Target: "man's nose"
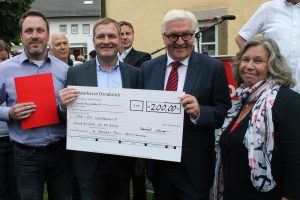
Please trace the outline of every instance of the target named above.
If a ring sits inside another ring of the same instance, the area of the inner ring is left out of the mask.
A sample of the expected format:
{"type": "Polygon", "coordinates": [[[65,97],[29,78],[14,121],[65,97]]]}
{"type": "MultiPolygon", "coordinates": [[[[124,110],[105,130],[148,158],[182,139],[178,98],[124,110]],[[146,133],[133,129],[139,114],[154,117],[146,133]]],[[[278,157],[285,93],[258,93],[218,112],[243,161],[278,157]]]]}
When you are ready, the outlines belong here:
{"type": "Polygon", "coordinates": [[[37,31],[34,30],[32,33],[32,38],[37,38],[37,31]]]}
{"type": "Polygon", "coordinates": [[[183,44],[186,42],[182,39],[182,38],[180,35],[176,42],[176,44],[180,44],[178,45],[183,44]]]}
{"type": "Polygon", "coordinates": [[[104,42],[105,43],[109,43],[110,40],[108,36],[105,36],[104,39],[103,43],[104,42]]]}

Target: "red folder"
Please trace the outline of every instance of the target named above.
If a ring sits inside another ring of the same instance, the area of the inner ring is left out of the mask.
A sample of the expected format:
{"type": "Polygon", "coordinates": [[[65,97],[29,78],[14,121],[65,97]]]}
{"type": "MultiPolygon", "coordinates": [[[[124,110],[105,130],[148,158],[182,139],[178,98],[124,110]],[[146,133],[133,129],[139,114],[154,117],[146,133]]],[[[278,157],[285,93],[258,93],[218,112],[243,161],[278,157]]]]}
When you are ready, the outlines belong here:
{"type": "Polygon", "coordinates": [[[56,99],[54,89],[53,81],[51,73],[47,73],[43,74],[19,77],[14,78],[17,97],[17,102],[20,103],[33,102],[36,106],[36,111],[29,117],[23,120],[22,121],[22,129],[27,129],[42,126],[54,124],[58,123],[59,121],[57,110],[56,99]]]}

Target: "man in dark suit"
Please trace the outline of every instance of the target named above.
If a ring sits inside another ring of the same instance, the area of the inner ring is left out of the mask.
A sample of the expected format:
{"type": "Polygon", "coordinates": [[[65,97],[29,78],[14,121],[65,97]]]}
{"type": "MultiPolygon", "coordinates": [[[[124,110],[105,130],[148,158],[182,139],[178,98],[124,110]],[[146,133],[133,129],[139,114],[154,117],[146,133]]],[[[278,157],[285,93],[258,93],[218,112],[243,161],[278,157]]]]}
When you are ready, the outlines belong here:
{"type": "MultiPolygon", "coordinates": [[[[140,68],[141,64],[146,61],[151,59],[151,55],[148,53],[140,51],[135,50],[132,45],[133,45],[134,37],[134,29],[131,23],[130,23],[126,21],[120,21],[119,24],[121,31],[121,47],[119,53],[119,57],[122,61],[135,67],[140,68]]],[[[132,176],[132,187],[133,191],[132,200],[146,200],[146,186],[145,167],[145,163],[143,159],[138,159],[137,157],[134,173],[132,176]]]]}
{"type": "Polygon", "coordinates": [[[120,21],[119,24],[121,31],[121,41],[120,56],[120,60],[126,63],[136,67],[139,68],[143,62],[144,62],[151,59],[151,55],[148,53],[140,51],[135,50],[132,45],[133,45],[134,37],[134,30],[132,24],[126,21],[120,21]]]}
{"type": "Polygon", "coordinates": [[[147,170],[148,178],[152,181],[156,200],[208,200],[210,188],[213,180],[215,155],[214,152],[214,129],[221,127],[227,111],[231,106],[230,98],[227,81],[223,65],[218,61],[213,58],[194,52],[193,47],[195,40],[195,32],[198,25],[195,16],[190,12],[179,10],[173,10],[168,12],[165,16],[161,26],[161,33],[168,53],[146,62],[141,67],[139,88],[159,90],[171,90],[179,92],[185,92],[180,99],[185,111],[183,135],[182,148],[182,158],[180,163],[173,162],[149,160],[147,164],[147,170]]]}
{"type": "MultiPolygon", "coordinates": [[[[120,62],[117,56],[121,41],[120,36],[120,30],[118,24],[115,20],[109,18],[105,18],[96,22],[93,31],[93,42],[97,55],[95,59],[74,67],[69,68],[67,79],[67,85],[90,86],[108,88],[137,88],[138,80],[138,69],[124,63],[120,62]]],[[[73,152],[74,170],[75,174],[78,180],[82,200],[123,200],[127,199],[129,183],[130,177],[132,173],[134,165],[134,159],[129,157],[75,151],[73,152]]],[[[66,88],[60,91],[60,96],[61,114],[68,104],[74,101],[79,94],[74,88],[66,88]]]]}

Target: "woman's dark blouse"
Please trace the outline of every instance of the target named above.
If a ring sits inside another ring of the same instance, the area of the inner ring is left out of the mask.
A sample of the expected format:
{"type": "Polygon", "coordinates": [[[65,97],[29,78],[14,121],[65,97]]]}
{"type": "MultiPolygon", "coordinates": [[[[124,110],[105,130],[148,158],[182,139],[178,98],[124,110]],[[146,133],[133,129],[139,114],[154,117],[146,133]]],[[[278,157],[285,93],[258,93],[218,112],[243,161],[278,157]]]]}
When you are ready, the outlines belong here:
{"type": "Polygon", "coordinates": [[[277,184],[275,188],[268,192],[261,192],[254,187],[250,178],[250,168],[248,164],[248,152],[243,142],[245,133],[248,126],[249,119],[251,114],[249,113],[231,133],[228,133],[234,122],[238,119],[236,117],[221,137],[220,143],[224,177],[224,200],[280,200],[283,195],[290,200],[300,199],[300,95],[293,91],[287,88],[280,88],[275,100],[272,110],[273,121],[275,132],[273,155],[271,162],[273,177],[277,184]]]}

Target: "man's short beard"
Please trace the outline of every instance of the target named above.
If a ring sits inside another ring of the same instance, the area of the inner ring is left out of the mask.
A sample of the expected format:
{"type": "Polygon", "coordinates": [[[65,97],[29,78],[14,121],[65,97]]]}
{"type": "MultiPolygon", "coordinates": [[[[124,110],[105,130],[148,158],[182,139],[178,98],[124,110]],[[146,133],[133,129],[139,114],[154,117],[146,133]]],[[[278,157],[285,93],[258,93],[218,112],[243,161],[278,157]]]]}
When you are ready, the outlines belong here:
{"type": "Polygon", "coordinates": [[[27,52],[31,55],[35,57],[35,56],[39,56],[43,54],[44,52],[39,51],[29,52],[31,51],[27,52]]]}
{"type": "Polygon", "coordinates": [[[27,49],[26,52],[28,56],[33,57],[38,57],[44,54],[47,50],[42,50],[44,49],[40,50],[34,50],[34,51],[27,49]]]}

